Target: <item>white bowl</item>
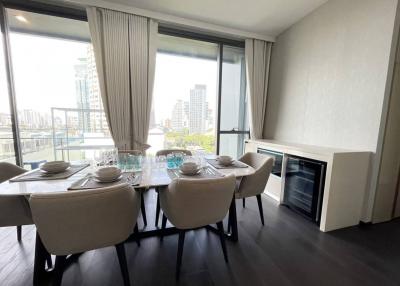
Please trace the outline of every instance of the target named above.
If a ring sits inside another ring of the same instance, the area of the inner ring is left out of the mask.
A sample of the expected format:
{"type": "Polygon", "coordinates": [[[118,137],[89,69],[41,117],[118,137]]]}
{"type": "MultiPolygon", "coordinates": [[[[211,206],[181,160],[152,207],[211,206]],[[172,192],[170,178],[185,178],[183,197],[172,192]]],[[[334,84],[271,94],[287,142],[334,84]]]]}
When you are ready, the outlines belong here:
{"type": "Polygon", "coordinates": [[[111,180],[118,178],[121,174],[121,170],[119,168],[112,166],[110,167],[105,167],[101,168],[96,171],[95,170],[94,176],[100,180],[106,181],[111,180]]]}
{"type": "Polygon", "coordinates": [[[195,169],[189,170],[184,170],[180,169],[179,172],[184,175],[195,175],[199,173],[201,169],[199,168],[195,169]]]}
{"type": "Polygon", "coordinates": [[[43,171],[50,173],[57,173],[62,172],[69,168],[70,167],[70,163],[69,162],[61,161],[50,161],[52,162],[47,162],[41,165],[40,168],[43,171]]]}
{"type": "Polygon", "coordinates": [[[98,177],[94,176],[94,180],[101,183],[108,183],[118,181],[121,179],[122,179],[122,175],[118,175],[120,176],[110,178],[104,177],[98,177]]]}
{"type": "Polygon", "coordinates": [[[194,172],[199,170],[199,165],[194,162],[185,162],[180,166],[180,170],[183,172],[194,172]]]}
{"type": "Polygon", "coordinates": [[[218,157],[218,160],[221,165],[227,166],[232,164],[233,162],[233,160],[231,156],[227,156],[223,155],[218,157]]]}

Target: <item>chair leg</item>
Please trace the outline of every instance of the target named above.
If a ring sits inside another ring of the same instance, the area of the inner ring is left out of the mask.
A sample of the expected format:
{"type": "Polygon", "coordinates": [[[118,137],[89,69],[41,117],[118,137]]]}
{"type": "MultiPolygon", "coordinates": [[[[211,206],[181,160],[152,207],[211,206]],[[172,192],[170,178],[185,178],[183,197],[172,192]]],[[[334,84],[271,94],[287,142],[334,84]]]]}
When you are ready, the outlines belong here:
{"type": "Polygon", "coordinates": [[[53,281],[52,285],[55,286],[60,286],[62,282],[62,280],[64,269],[66,262],[66,256],[56,256],[55,266],[54,273],[53,281]]]}
{"type": "Polygon", "coordinates": [[[166,214],[163,214],[162,219],[162,225],[161,229],[162,228],[160,240],[163,241],[164,235],[163,230],[166,228],[167,218],[165,215],[166,214]]]}
{"type": "Polygon", "coordinates": [[[146,209],[145,210],[144,196],[144,192],[141,192],[141,210],[144,226],[147,226],[146,209]]]}
{"type": "Polygon", "coordinates": [[[46,262],[48,269],[51,269],[53,266],[52,259],[50,254],[47,254],[46,257],[46,262]]]}
{"type": "Polygon", "coordinates": [[[245,198],[242,199],[243,204],[243,208],[245,208],[245,198]]]}
{"type": "Polygon", "coordinates": [[[158,226],[159,217],[160,213],[160,204],[159,193],[157,189],[156,190],[157,194],[156,207],[156,213],[155,222],[155,226],[158,226]]]}
{"type": "Polygon", "coordinates": [[[185,230],[180,230],[179,234],[178,247],[177,257],[176,268],[176,280],[179,280],[181,264],[182,262],[182,257],[184,244],[185,234],[185,230]]]}
{"type": "Polygon", "coordinates": [[[17,239],[19,243],[21,241],[22,233],[22,226],[17,226],[17,239]]]}
{"type": "Polygon", "coordinates": [[[221,245],[223,251],[225,262],[228,262],[227,250],[226,248],[225,237],[223,225],[222,220],[221,222],[217,222],[217,226],[219,233],[219,234],[221,245]]]}
{"type": "Polygon", "coordinates": [[[140,239],[138,225],[136,222],[134,229],[134,233],[136,236],[136,241],[138,246],[140,247],[140,239]]]}
{"type": "Polygon", "coordinates": [[[115,245],[122,274],[124,283],[124,286],[130,286],[130,281],[128,267],[126,257],[124,244],[122,243],[115,245]]]}
{"type": "Polygon", "coordinates": [[[261,220],[262,224],[263,225],[264,225],[264,221],[263,210],[262,203],[261,194],[259,194],[255,197],[257,197],[258,206],[261,220]]]}

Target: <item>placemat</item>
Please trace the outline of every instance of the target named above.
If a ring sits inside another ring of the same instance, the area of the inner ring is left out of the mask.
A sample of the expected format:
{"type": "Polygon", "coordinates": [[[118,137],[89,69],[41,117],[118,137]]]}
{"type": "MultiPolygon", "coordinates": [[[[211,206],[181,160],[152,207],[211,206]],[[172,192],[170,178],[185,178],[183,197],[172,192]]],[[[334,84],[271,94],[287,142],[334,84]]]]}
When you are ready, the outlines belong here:
{"type": "Polygon", "coordinates": [[[76,173],[84,169],[90,165],[88,164],[83,164],[81,165],[72,165],[66,170],[62,172],[54,174],[48,174],[44,173],[39,169],[34,170],[34,171],[23,174],[15,178],[11,179],[10,178],[10,182],[19,182],[32,181],[53,180],[57,180],[66,179],[70,177],[76,173]]]}
{"type": "Polygon", "coordinates": [[[168,174],[171,179],[172,180],[176,178],[185,178],[202,179],[215,178],[219,178],[224,177],[224,175],[219,173],[219,172],[209,167],[205,167],[201,169],[200,173],[199,173],[195,175],[185,175],[181,173],[180,173],[178,169],[169,169],[167,170],[168,174]]]}
{"type": "Polygon", "coordinates": [[[225,169],[242,168],[247,168],[248,166],[248,165],[242,162],[235,160],[231,165],[227,166],[221,165],[218,160],[214,159],[206,159],[207,162],[217,169],[225,169]]]}
{"type": "Polygon", "coordinates": [[[141,180],[141,176],[140,174],[136,174],[132,172],[124,172],[121,179],[117,181],[113,182],[106,183],[98,182],[93,178],[93,174],[89,174],[83,178],[73,183],[68,189],[69,190],[78,190],[91,189],[102,188],[120,184],[123,183],[127,183],[133,186],[138,185],[140,184],[141,180]]]}

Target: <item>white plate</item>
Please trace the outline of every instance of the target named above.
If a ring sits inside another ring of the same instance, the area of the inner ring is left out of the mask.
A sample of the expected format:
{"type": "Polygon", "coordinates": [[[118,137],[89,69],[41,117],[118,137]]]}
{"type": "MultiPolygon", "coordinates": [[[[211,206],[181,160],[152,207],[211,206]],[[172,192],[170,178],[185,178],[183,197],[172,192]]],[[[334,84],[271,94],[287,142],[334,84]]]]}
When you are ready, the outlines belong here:
{"type": "Polygon", "coordinates": [[[104,183],[108,183],[115,182],[121,180],[123,176],[121,174],[119,177],[111,179],[101,179],[97,177],[93,177],[93,180],[97,181],[95,182],[104,183]]]}
{"type": "Polygon", "coordinates": [[[69,167],[65,168],[67,169],[60,170],[50,171],[46,171],[42,169],[39,170],[44,174],[42,175],[49,175],[61,173],[66,171],[71,168],[69,167]]]}
{"type": "Polygon", "coordinates": [[[180,174],[188,176],[193,176],[199,174],[201,172],[201,168],[199,169],[194,172],[185,172],[179,169],[180,170],[178,170],[180,174]]]}
{"type": "Polygon", "coordinates": [[[40,169],[46,172],[50,172],[55,173],[65,171],[69,166],[70,168],[70,164],[69,162],[61,161],[51,161],[45,163],[40,166],[40,169]]]}

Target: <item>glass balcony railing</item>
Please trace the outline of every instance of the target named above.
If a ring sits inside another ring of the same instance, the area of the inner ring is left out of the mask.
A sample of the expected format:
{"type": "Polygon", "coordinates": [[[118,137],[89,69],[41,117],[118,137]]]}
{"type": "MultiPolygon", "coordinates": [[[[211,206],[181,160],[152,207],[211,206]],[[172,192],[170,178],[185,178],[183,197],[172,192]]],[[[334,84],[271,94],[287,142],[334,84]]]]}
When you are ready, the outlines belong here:
{"type": "MultiPolygon", "coordinates": [[[[104,110],[65,108],[51,108],[51,117],[46,121],[34,119],[41,118],[32,113],[32,119],[26,122],[19,122],[19,136],[23,162],[26,167],[32,166],[41,161],[64,160],[68,161],[83,160],[89,160],[93,159],[97,150],[109,149],[115,147],[110,134],[104,112],[104,110]]],[[[0,136],[0,161],[5,161],[15,163],[14,144],[12,133],[8,132],[5,136],[0,136]]]]}

